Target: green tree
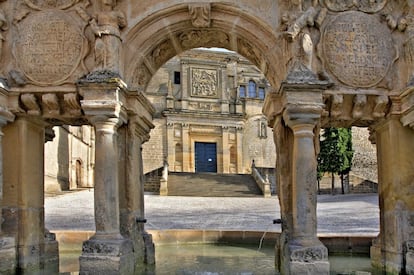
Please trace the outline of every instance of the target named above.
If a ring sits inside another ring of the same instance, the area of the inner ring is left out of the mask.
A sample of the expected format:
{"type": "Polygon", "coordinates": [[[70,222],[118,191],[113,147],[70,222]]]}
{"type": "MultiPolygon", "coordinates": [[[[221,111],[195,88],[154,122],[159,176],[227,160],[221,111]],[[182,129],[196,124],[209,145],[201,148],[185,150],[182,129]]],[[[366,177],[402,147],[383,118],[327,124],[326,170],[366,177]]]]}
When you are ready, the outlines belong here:
{"type": "MultiPolygon", "coordinates": [[[[318,173],[323,173],[327,172],[331,173],[331,193],[334,194],[335,179],[334,174],[347,175],[351,168],[353,154],[352,147],[352,139],[351,130],[346,128],[335,128],[331,127],[325,129],[320,142],[320,152],[318,156],[318,173]]],[[[342,191],[344,194],[343,182],[341,180],[342,191]]]]}

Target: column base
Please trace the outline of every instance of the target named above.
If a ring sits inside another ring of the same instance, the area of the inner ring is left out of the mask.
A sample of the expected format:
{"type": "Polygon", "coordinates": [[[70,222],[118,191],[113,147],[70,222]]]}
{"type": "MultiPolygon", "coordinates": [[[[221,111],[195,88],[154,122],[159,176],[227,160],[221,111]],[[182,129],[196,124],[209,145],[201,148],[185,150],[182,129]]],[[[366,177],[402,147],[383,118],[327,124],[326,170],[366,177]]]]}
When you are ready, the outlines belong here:
{"type": "Polygon", "coordinates": [[[414,246],[412,251],[410,249],[410,241],[407,242],[406,245],[405,253],[394,251],[389,250],[389,248],[384,250],[379,239],[377,238],[374,242],[370,249],[371,261],[371,265],[373,269],[373,274],[401,274],[404,269],[406,274],[414,275],[414,246]]]}
{"type": "Polygon", "coordinates": [[[16,246],[15,239],[12,237],[0,236],[0,274],[15,274],[16,272],[17,265],[16,258],[16,246]]]}
{"type": "Polygon", "coordinates": [[[112,274],[134,274],[134,264],[133,245],[131,241],[127,239],[99,239],[92,237],[92,239],[88,240],[83,243],[82,254],[79,259],[80,269],[80,274],[87,275],[97,274],[101,275],[112,274]]]}
{"type": "Polygon", "coordinates": [[[275,259],[279,265],[279,269],[282,274],[311,274],[330,275],[330,265],[328,259],[328,249],[317,239],[308,239],[292,240],[285,242],[281,238],[279,254],[280,260],[275,259]]]}
{"type": "Polygon", "coordinates": [[[42,250],[41,257],[41,262],[43,266],[43,269],[47,271],[50,274],[58,274],[59,272],[59,252],[58,243],[56,240],[55,234],[50,232],[46,229],[45,235],[45,239],[42,250]]]}
{"type": "Polygon", "coordinates": [[[144,240],[145,250],[145,255],[144,262],[148,265],[155,265],[155,249],[154,244],[152,239],[152,235],[144,231],[142,235],[144,240]]]}
{"type": "Polygon", "coordinates": [[[160,196],[167,196],[168,194],[168,184],[167,180],[163,179],[161,179],[160,182],[160,196]]]}

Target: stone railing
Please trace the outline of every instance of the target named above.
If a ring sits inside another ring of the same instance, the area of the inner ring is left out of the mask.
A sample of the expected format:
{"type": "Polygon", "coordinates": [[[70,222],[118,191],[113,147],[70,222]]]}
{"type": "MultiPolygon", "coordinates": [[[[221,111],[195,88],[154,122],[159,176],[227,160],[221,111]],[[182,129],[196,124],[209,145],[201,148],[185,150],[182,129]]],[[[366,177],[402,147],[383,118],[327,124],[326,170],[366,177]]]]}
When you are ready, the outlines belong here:
{"type": "Polygon", "coordinates": [[[271,185],[269,180],[268,177],[264,178],[262,176],[257,168],[256,168],[253,163],[252,168],[252,176],[256,182],[258,186],[261,190],[265,198],[270,198],[271,196],[271,190],[270,185],[271,185]]]}

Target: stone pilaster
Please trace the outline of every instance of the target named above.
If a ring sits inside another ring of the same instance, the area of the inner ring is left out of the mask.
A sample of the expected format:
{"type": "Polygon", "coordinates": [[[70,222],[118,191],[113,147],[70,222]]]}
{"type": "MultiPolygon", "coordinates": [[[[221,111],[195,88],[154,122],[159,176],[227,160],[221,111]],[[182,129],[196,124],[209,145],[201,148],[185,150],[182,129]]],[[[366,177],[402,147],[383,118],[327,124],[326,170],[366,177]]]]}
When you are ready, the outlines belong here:
{"type": "Polygon", "coordinates": [[[222,129],[222,154],[223,168],[222,173],[229,173],[230,171],[230,159],[229,140],[229,130],[228,126],[223,126],[222,129]]]}
{"type": "Polygon", "coordinates": [[[102,79],[97,76],[90,76],[80,81],[78,85],[81,94],[84,98],[81,102],[82,108],[95,130],[95,185],[94,200],[96,234],[84,242],[80,259],[80,274],[133,274],[134,270],[133,244],[131,240],[122,236],[120,231],[119,192],[119,177],[118,127],[126,122],[127,115],[124,107],[126,87],[119,78],[102,79]]]}
{"type": "Polygon", "coordinates": [[[414,200],[413,195],[414,161],[413,157],[414,153],[414,87],[409,87],[398,98],[394,98],[391,114],[386,119],[371,127],[375,132],[375,140],[377,147],[380,215],[380,233],[371,248],[371,254],[372,264],[376,272],[383,274],[414,274],[414,236],[414,200]]]}
{"type": "MultiPolygon", "coordinates": [[[[7,123],[14,120],[14,115],[5,108],[0,106],[0,274],[13,273],[16,267],[16,246],[14,237],[5,236],[2,232],[2,227],[3,219],[2,215],[3,197],[3,142],[2,140],[4,135],[2,129],[7,123]]],[[[6,94],[1,91],[0,94],[0,99],[6,99],[6,94]]],[[[6,102],[0,102],[5,103],[6,102]]]]}
{"type": "Polygon", "coordinates": [[[25,274],[32,274],[38,272],[43,269],[50,273],[57,273],[59,260],[58,249],[58,245],[53,234],[46,230],[44,224],[44,154],[45,126],[42,121],[27,117],[21,117],[4,127],[3,152],[4,188],[2,207],[5,221],[2,228],[4,235],[15,237],[17,248],[17,267],[20,273],[25,274]]]}
{"type": "Polygon", "coordinates": [[[120,154],[122,163],[120,176],[121,180],[120,188],[121,234],[126,237],[132,240],[134,250],[135,274],[145,273],[155,264],[155,254],[154,245],[152,241],[152,236],[146,232],[144,226],[146,221],[144,207],[144,178],[142,154],[142,146],[149,138],[150,130],[154,128],[152,121],[152,117],[155,111],[147,99],[140,93],[129,93],[127,100],[127,108],[129,116],[128,124],[124,126],[122,138],[119,143],[119,147],[124,149],[120,154]]]}
{"type": "Polygon", "coordinates": [[[191,155],[190,134],[190,128],[189,124],[183,122],[182,127],[182,145],[183,153],[182,151],[183,156],[183,160],[182,167],[183,172],[193,172],[195,171],[195,167],[193,167],[191,160],[191,155]]]}

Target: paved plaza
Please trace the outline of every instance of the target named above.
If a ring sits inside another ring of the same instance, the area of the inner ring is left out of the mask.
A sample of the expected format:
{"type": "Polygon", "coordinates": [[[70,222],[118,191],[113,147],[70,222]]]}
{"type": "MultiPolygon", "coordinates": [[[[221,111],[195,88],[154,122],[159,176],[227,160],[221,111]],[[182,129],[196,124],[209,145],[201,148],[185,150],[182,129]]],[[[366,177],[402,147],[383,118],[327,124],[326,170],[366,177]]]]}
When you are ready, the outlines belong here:
{"type": "MultiPolygon", "coordinates": [[[[145,195],[145,213],[147,221],[146,229],[151,230],[178,229],[232,230],[247,231],[281,232],[280,225],[273,224],[274,219],[281,218],[278,197],[267,198],[203,197],[190,197],[145,195]]],[[[379,231],[379,211],[377,194],[351,194],[347,195],[318,195],[318,233],[325,235],[347,235],[351,236],[362,235],[376,235],[379,231]]],[[[93,189],[63,193],[53,196],[47,196],[45,200],[45,211],[46,227],[50,230],[64,230],[83,231],[94,230],[93,189]]]]}

